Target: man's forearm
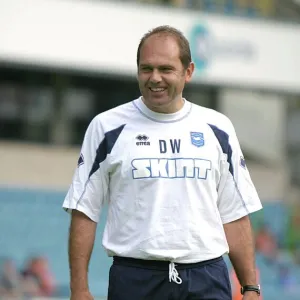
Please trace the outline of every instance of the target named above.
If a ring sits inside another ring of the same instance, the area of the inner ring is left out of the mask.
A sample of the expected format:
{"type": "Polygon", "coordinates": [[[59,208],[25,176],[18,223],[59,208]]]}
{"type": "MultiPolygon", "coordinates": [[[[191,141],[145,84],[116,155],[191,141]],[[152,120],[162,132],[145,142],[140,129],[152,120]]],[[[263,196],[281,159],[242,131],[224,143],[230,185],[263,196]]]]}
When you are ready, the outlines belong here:
{"type": "Polygon", "coordinates": [[[253,238],[252,229],[249,217],[247,216],[240,219],[230,223],[224,225],[224,229],[226,234],[227,241],[229,245],[229,257],[231,261],[241,285],[256,285],[257,283],[255,261],[255,250],[253,238]]]}
{"type": "Polygon", "coordinates": [[[74,210],[73,209],[70,229],[69,242],[69,260],[71,281],[70,284],[71,292],[80,292],[88,290],[88,267],[94,243],[95,237],[96,227],[96,223],[91,220],[81,212],[74,210]]]}

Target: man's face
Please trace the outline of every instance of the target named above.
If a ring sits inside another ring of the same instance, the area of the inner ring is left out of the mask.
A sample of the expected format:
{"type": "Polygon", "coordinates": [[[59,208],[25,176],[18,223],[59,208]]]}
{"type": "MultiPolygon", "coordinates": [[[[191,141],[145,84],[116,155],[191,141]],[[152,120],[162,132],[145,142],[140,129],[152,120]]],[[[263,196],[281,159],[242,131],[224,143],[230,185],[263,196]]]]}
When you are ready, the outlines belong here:
{"type": "Polygon", "coordinates": [[[191,77],[195,66],[191,63],[189,67],[185,71],[180,59],[180,52],[179,47],[175,38],[171,36],[154,34],[145,41],[140,52],[140,59],[138,69],[138,77],[139,87],[145,103],[149,107],[155,111],[168,111],[167,107],[168,107],[178,102],[182,101],[182,93],[185,83],[191,80],[191,77]]]}

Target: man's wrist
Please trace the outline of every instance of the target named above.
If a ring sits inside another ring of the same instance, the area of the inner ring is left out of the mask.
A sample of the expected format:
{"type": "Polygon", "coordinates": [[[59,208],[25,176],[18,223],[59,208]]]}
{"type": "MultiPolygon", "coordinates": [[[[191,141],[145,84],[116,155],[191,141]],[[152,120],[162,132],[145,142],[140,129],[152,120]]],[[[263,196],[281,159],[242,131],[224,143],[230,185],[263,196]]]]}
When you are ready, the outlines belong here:
{"type": "Polygon", "coordinates": [[[70,290],[72,294],[83,293],[89,292],[89,287],[87,286],[82,286],[76,285],[72,286],[71,284],[70,290]]]}
{"type": "Polygon", "coordinates": [[[257,296],[258,297],[261,295],[254,291],[245,291],[243,295],[246,296],[244,295],[252,294],[257,296]]]}

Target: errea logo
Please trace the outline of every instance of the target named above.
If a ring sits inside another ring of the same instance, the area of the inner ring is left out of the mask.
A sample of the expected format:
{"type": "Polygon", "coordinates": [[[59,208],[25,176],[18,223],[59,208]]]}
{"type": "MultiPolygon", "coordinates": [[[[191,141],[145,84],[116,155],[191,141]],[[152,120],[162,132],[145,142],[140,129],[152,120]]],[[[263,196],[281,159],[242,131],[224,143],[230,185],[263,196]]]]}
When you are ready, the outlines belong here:
{"type": "Polygon", "coordinates": [[[149,137],[147,135],[143,134],[139,134],[136,138],[137,142],[136,143],[137,146],[150,146],[149,137]]]}

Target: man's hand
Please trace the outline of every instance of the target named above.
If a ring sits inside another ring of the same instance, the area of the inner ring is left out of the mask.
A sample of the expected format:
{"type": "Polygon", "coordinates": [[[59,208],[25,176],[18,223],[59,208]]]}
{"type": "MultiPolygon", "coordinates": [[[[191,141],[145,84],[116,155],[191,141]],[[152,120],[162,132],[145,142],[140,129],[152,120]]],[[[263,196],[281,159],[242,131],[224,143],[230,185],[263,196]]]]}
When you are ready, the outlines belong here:
{"type": "Polygon", "coordinates": [[[258,300],[262,298],[255,292],[251,291],[246,291],[248,292],[245,292],[242,299],[245,300],[258,300]]]}
{"type": "Polygon", "coordinates": [[[81,292],[71,293],[71,295],[70,300],[94,300],[94,298],[89,291],[85,291],[81,292]]]}

